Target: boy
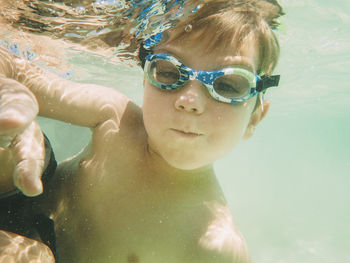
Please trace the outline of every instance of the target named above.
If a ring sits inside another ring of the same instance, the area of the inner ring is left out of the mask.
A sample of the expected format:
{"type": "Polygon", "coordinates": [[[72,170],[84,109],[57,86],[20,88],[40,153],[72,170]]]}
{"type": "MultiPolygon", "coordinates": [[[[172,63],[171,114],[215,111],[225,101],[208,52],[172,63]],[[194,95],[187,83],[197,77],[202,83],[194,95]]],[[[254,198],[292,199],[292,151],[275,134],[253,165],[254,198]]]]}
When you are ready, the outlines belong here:
{"type": "MultiPolygon", "coordinates": [[[[226,202],[212,168],[212,163],[233,148],[242,138],[246,139],[252,136],[255,128],[266,114],[269,104],[262,99],[262,93],[268,87],[277,83],[277,78],[262,78],[258,81],[258,75],[270,75],[277,62],[279,45],[271,29],[279,12],[273,13],[263,1],[222,1],[207,1],[190,17],[164,33],[159,43],[140,52],[145,73],[144,86],[144,100],[142,110],[125,96],[112,89],[93,85],[79,84],[62,79],[1,50],[2,87],[26,93],[19,98],[27,102],[27,117],[23,123],[27,123],[36,112],[36,103],[27,88],[31,90],[38,102],[40,115],[91,128],[93,132],[90,144],[78,155],[60,164],[55,173],[44,183],[45,194],[30,200],[33,216],[45,214],[55,222],[56,241],[50,240],[47,245],[57,242],[60,262],[192,262],[250,262],[245,242],[235,227],[226,202]]],[[[22,135],[3,145],[11,143],[8,151],[3,147],[2,162],[8,191],[15,188],[10,182],[11,169],[15,169],[14,178],[16,185],[30,195],[42,191],[33,178],[26,177],[26,172],[10,164],[15,162],[21,164],[18,157],[11,161],[10,150],[17,156],[25,155],[24,145],[32,147],[27,135],[22,135]]],[[[21,239],[31,248],[36,247],[37,262],[53,262],[45,246],[26,238],[21,239]]],[[[0,233],[0,244],[12,244],[18,236],[7,231],[0,233]]],[[[38,142],[41,136],[36,125],[32,122],[26,131],[38,142]]],[[[40,152],[32,167],[44,167],[44,154],[40,152]]],[[[7,259],[19,260],[5,245],[1,245],[7,259]]],[[[8,99],[18,96],[4,92],[8,99]]],[[[34,230],[31,237],[37,238],[34,230]]],[[[12,120],[19,116],[14,114],[12,120]]]]}

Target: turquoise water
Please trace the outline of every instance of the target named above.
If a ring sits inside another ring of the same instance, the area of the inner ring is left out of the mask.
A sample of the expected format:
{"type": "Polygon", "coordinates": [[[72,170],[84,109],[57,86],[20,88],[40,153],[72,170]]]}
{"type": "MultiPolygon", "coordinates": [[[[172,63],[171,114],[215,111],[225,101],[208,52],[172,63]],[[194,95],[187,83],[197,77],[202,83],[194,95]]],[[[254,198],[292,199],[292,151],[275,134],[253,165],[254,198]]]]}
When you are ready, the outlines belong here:
{"type": "Polygon", "coordinates": [[[239,227],[246,238],[255,262],[260,263],[294,263],[298,262],[315,263],[350,262],[350,206],[350,140],[348,136],[350,132],[350,79],[348,71],[350,67],[350,17],[347,12],[350,8],[350,2],[346,0],[338,1],[280,1],[287,13],[285,19],[285,33],[281,33],[282,55],[277,71],[282,75],[281,88],[271,93],[270,98],[272,105],[269,114],[258,129],[254,138],[241,144],[232,154],[217,164],[217,170],[239,227]]]}
{"type": "MultiPolygon", "coordinates": [[[[283,19],[284,25],[280,33],[282,52],[281,60],[276,71],[282,75],[280,88],[273,91],[268,96],[272,104],[269,114],[258,128],[254,137],[248,141],[244,141],[228,156],[216,163],[216,170],[239,228],[247,240],[254,262],[259,263],[338,263],[350,262],[349,250],[350,246],[350,141],[347,137],[350,133],[350,93],[348,68],[350,68],[350,17],[347,12],[350,8],[350,1],[285,0],[281,2],[288,14],[283,19]]],[[[110,64],[102,57],[81,51],[71,53],[68,59],[77,80],[90,83],[95,83],[117,88],[128,95],[141,105],[142,87],[142,73],[140,69],[110,64]]],[[[90,132],[86,129],[44,119],[39,119],[44,131],[52,138],[57,157],[61,160],[78,152],[89,139],[90,132]]]]}

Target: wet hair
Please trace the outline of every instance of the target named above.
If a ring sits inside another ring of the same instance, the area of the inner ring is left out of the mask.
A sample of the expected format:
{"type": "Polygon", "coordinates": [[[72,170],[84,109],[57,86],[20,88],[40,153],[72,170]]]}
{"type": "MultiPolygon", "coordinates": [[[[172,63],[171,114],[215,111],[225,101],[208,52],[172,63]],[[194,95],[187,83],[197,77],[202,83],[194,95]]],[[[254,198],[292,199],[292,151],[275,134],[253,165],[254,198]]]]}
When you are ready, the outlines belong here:
{"type": "Polygon", "coordinates": [[[250,41],[257,45],[259,58],[257,68],[257,72],[260,76],[261,74],[270,75],[277,64],[280,52],[280,48],[278,40],[274,30],[276,30],[279,24],[277,19],[284,14],[282,8],[276,0],[204,0],[200,1],[196,0],[189,0],[189,3],[198,7],[198,10],[185,19],[177,24],[171,29],[175,34],[172,40],[181,40],[191,36],[201,42],[208,43],[206,52],[210,52],[219,47],[228,46],[233,46],[235,51],[234,55],[240,55],[240,49],[250,41]]]}

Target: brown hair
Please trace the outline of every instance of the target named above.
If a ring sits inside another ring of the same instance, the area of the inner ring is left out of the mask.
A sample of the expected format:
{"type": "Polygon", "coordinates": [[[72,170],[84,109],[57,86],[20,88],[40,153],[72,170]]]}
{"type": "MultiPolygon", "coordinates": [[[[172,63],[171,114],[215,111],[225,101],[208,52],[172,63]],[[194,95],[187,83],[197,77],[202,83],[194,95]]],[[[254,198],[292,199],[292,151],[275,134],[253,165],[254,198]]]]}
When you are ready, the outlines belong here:
{"type": "Polygon", "coordinates": [[[278,39],[273,31],[279,26],[277,19],[284,14],[281,7],[276,0],[204,0],[200,1],[196,0],[190,0],[190,4],[195,6],[199,4],[198,12],[195,12],[183,21],[179,22],[173,29],[177,33],[173,39],[182,39],[187,37],[189,29],[201,40],[210,38],[208,51],[212,51],[215,47],[235,44],[238,55],[241,47],[245,44],[247,40],[254,40],[259,49],[259,63],[257,70],[259,74],[271,74],[277,63],[280,51],[278,39]]]}

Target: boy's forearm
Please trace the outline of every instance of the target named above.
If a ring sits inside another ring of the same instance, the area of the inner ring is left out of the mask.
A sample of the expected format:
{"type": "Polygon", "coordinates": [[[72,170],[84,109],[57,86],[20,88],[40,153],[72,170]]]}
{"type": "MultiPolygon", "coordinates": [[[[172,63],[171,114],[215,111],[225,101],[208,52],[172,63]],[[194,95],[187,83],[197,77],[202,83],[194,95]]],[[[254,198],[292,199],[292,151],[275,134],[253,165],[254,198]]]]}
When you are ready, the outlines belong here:
{"type": "Polygon", "coordinates": [[[95,127],[100,123],[112,118],[120,119],[128,101],[125,96],[112,89],[93,85],[75,83],[71,81],[63,79],[54,74],[43,69],[25,60],[8,53],[2,48],[0,51],[0,74],[18,81],[31,90],[35,96],[39,104],[39,115],[71,123],[77,125],[89,127],[95,127]]]}

